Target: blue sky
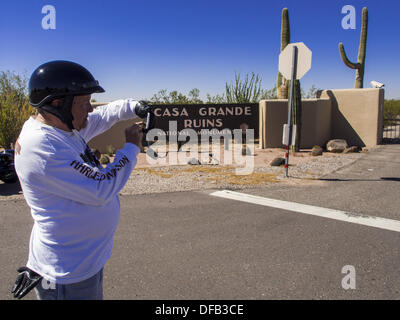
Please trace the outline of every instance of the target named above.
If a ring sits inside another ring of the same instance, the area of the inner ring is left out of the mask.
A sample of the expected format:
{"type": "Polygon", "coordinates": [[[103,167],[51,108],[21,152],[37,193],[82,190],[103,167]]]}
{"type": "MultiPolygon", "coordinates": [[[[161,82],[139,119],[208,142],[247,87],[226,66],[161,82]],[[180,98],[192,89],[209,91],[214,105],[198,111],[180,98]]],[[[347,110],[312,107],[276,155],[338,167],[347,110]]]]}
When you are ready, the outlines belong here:
{"type": "Polygon", "coordinates": [[[0,70],[8,70],[29,76],[36,67],[47,61],[61,59],[78,62],[91,71],[107,92],[92,96],[98,101],[110,101],[115,99],[131,97],[139,99],[150,98],[161,89],[176,90],[186,94],[193,88],[198,88],[203,99],[207,93],[212,95],[225,93],[225,83],[234,81],[235,72],[243,74],[254,72],[261,76],[263,88],[270,89],[276,84],[280,46],[281,12],[286,6],[289,10],[291,42],[304,42],[313,52],[312,68],[301,80],[302,88],[307,91],[312,85],[324,89],[353,88],[356,71],[344,66],[339,54],[338,43],[343,42],[350,61],[357,61],[361,24],[361,11],[364,6],[369,10],[369,23],[364,87],[369,87],[372,79],[386,84],[385,98],[400,98],[400,29],[398,21],[400,5],[398,0],[369,1],[353,0],[342,1],[284,0],[212,0],[163,0],[113,0],[62,0],[8,0],[0,3],[0,34],[2,47],[0,51],[0,70]],[[46,30],[42,29],[42,9],[43,5],[53,5],[56,10],[56,30],[46,30]],[[343,5],[353,5],[356,10],[356,30],[344,30],[341,23],[344,16],[341,12],[343,5]]]}

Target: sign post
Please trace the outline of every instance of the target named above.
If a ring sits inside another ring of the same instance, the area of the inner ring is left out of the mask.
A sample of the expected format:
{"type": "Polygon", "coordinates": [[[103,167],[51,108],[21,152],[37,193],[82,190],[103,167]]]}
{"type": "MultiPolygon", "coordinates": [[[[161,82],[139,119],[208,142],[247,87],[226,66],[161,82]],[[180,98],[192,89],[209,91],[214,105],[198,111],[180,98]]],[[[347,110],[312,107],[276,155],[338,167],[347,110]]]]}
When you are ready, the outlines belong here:
{"type": "Polygon", "coordinates": [[[291,116],[292,106],[294,87],[294,82],[296,78],[297,63],[297,59],[298,51],[296,46],[293,46],[292,51],[292,66],[291,81],[289,97],[288,104],[288,125],[289,129],[288,136],[288,142],[286,146],[285,165],[285,174],[287,178],[288,176],[289,154],[289,144],[290,146],[292,142],[291,135],[292,131],[291,116]]]}
{"type": "Polygon", "coordinates": [[[308,71],[311,67],[311,58],[312,52],[306,47],[304,43],[300,42],[287,45],[279,56],[279,70],[286,79],[291,79],[288,103],[288,121],[286,125],[284,125],[283,132],[283,144],[286,145],[285,164],[285,174],[288,178],[289,154],[289,146],[293,144],[295,140],[296,128],[293,128],[291,121],[291,116],[293,104],[294,83],[296,79],[302,78],[308,71]],[[292,135],[292,130],[293,132],[293,138],[292,135]]]}

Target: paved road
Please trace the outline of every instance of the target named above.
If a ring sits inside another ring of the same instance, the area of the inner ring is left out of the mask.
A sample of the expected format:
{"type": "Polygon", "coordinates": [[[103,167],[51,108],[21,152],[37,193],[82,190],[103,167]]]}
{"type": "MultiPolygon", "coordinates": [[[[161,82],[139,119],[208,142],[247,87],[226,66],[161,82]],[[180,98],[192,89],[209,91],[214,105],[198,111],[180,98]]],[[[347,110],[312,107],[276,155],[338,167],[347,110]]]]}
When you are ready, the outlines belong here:
{"type": "MultiPolygon", "coordinates": [[[[105,299],[400,299],[399,254],[400,233],[371,227],[211,196],[212,190],[206,191],[156,194],[121,198],[122,211],[113,254],[105,268],[104,283],[105,299]],[[342,268],[347,265],[354,266],[356,289],[342,289],[342,268]]],[[[240,192],[276,199],[290,201],[366,215],[400,220],[400,145],[384,145],[352,164],[325,178],[323,186],[292,187],[273,185],[265,188],[249,189],[240,192]]],[[[15,278],[15,268],[25,262],[31,224],[28,208],[22,200],[0,201],[0,258],[0,299],[12,299],[8,291],[15,278]]],[[[26,299],[35,299],[31,293],[26,299]]]]}

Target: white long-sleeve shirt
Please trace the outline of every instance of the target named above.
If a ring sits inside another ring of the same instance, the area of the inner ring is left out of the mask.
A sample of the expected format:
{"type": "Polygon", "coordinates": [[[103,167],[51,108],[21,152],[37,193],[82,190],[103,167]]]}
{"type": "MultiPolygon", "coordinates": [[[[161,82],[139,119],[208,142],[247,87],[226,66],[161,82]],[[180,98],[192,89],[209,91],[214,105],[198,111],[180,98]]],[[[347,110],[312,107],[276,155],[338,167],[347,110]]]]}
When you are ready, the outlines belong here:
{"type": "Polygon", "coordinates": [[[30,240],[29,257],[27,266],[48,280],[61,284],[75,283],[89,278],[101,270],[111,254],[114,235],[119,221],[120,207],[118,192],[123,188],[136,164],[139,148],[131,143],[126,143],[124,147],[117,151],[114,161],[105,168],[91,161],[84,153],[87,146],[85,142],[107,130],[118,121],[131,119],[137,116],[134,111],[137,101],[130,99],[115,101],[107,105],[96,108],[88,117],[87,126],[78,133],[77,131],[69,132],[44,124],[32,118],[26,121],[18,139],[19,149],[15,156],[15,165],[25,199],[30,207],[34,223],[30,240]]]}

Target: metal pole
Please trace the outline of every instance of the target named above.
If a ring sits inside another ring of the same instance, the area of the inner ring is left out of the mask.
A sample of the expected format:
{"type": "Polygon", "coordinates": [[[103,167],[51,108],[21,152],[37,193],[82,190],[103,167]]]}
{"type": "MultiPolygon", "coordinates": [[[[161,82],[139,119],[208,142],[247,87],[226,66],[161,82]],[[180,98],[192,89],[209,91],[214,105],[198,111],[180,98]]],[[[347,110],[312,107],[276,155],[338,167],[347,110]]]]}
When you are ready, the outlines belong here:
{"type": "Polygon", "coordinates": [[[291,76],[290,93],[288,103],[288,122],[289,130],[288,145],[286,146],[285,165],[285,172],[287,178],[288,176],[289,154],[289,146],[291,145],[292,131],[291,115],[293,100],[294,87],[294,83],[296,79],[297,65],[297,47],[293,45],[292,62],[292,71],[291,76]]]}

